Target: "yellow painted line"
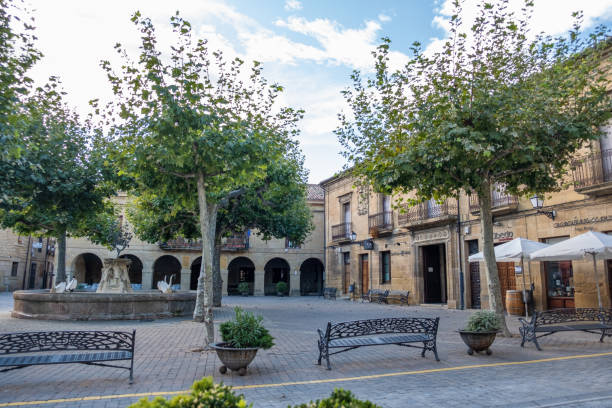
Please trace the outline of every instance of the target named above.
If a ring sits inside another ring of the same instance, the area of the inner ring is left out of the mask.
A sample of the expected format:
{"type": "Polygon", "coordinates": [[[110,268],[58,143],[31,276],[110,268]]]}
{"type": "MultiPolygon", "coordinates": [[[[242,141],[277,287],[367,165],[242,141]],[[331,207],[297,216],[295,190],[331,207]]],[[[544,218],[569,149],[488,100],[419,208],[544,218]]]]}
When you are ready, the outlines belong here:
{"type": "MultiPolygon", "coordinates": [[[[493,363],[469,365],[399,372],[350,377],[334,378],[330,379],[308,380],[278,383],[235,386],[231,387],[236,390],[268,388],[288,386],[321,384],[343,382],[358,381],[401,376],[458,371],[472,369],[510,366],[525,365],[569,360],[612,356],[612,352],[603,352],[605,353],[587,354],[548,358],[532,360],[493,363]]],[[[93,401],[115,399],[188,394],[191,390],[182,390],[180,391],[150,392],[107,395],[67,398],[48,400],[14,402],[0,403],[0,407],[26,406],[35,405],[93,401]]]]}

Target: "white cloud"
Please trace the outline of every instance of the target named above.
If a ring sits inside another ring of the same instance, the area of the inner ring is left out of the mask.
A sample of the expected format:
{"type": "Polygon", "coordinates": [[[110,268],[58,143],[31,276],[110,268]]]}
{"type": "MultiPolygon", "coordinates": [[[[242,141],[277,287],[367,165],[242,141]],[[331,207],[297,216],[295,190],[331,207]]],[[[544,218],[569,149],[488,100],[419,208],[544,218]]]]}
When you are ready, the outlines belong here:
{"type": "Polygon", "coordinates": [[[343,64],[353,68],[369,69],[372,65],[371,51],[375,48],[378,37],[378,33],[381,28],[380,24],[372,20],[364,22],[365,26],[359,29],[345,28],[335,21],[320,18],[309,20],[299,17],[290,17],[286,20],[275,21],[277,26],[286,28],[294,32],[314,38],[319,43],[326,58],[330,62],[337,64],[343,64]]]}
{"type": "Polygon", "coordinates": [[[391,21],[391,17],[385,14],[382,13],[378,15],[378,17],[379,21],[383,22],[387,22],[391,21]]]}
{"type": "Polygon", "coordinates": [[[289,11],[296,10],[300,10],[303,8],[301,2],[297,0],[286,0],[284,6],[285,10],[289,11]]]}
{"type": "MultiPolygon", "coordinates": [[[[575,0],[539,0],[534,2],[533,12],[530,22],[530,33],[533,37],[542,32],[551,35],[559,35],[565,33],[572,28],[573,23],[572,12],[582,10],[584,14],[583,28],[592,27],[597,18],[610,18],[612,14],[612,0],[583,0],[579,2],[575,0]]],[[[440,28],[447,34],[449,33],[450,19],[453,13],[453,0],[443,0],[432,22],[432,26],[440,28]]],[[[481,0],[467,0],[462,3],[462,10],[463,30],[469,30],[479,12],[477,7],[481,0]]],[[[439,51],[445,42],[445,38],[432,38],[426,49],[428,53],[439,51]]],[[[523,5],[523,1],[514,0],[509,2],[508,6],[510,10],[515,12],[517,16],[521,15],[521,9],[523,5]]]]}

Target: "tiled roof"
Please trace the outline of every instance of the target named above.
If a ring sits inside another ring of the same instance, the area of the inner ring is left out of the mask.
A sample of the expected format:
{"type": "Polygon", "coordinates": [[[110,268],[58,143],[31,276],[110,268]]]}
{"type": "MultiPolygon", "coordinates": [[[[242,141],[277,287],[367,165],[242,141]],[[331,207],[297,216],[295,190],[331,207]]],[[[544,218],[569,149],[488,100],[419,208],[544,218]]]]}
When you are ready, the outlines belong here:
{"type": "Polygon", "coordinates": [[[316,184],[308,184],[307,191],[307,199],[310,200],[324,200],[324,191],[322,187],[320,185],[316,184]]]}

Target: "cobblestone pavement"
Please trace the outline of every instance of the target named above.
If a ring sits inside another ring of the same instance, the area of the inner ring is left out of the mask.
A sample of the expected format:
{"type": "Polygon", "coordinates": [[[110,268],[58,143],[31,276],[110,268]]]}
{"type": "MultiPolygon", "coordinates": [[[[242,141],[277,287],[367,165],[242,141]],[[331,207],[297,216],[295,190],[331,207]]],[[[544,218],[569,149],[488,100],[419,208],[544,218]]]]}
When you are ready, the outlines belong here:
{"type": "Polygon", "coordinates": [[[214,353],[192,351],[202,345],[203,326],[186,319],[103,322],[53,322],[14,319],[10,317],[11,299],[3,292],[0,296],[0,332],[64,329],[98,329],[137,330],[134,385],[129,385],[126,371],[77,364],[31,367],[0,374],[0,406],[81,407],[125,407],[140,398],[132,394],[187,390],[195,380],[207,375],[234,387],[257,407],[282,407],[328,396],[335,386],[350,389],[361,398],[368,399],[384,407],[596,407],[612,407],[612,338],[599,343],[597,335],[580,333],[558,334],[542,339],[543,352],[538,352],[532,344],[521,349],[516,317],[509,319],[515,338],[497,338],[493,346],[493,355],[467,355],[465,347],[455,330],[464,324],[471,311],[447,310],[442,308],[367,304],[342,300],[330,301],[315,297],[289,298],[263,297],[224,297],[224,307],[215,310],[215,324],[232,317],[232,306],[239,305],[264,316],[266,325],[276,339],[276,347],[266,351],[260,351],[244,377],[233,374],[220,375],[218,371],[220,363],[214,353]],[[332,357],[332,371],[317,365],[316,328],[322,327],[328,322],[395,316],[441,317],[438,345],[441,362],[436,362],[430,353],[423,359],[417,350],[388,346],[362,348],[332,357]],[[41,403],[15,404],[30,401],[41,403]],[[89,400],[82,397],[102,398],[89,400]]]}

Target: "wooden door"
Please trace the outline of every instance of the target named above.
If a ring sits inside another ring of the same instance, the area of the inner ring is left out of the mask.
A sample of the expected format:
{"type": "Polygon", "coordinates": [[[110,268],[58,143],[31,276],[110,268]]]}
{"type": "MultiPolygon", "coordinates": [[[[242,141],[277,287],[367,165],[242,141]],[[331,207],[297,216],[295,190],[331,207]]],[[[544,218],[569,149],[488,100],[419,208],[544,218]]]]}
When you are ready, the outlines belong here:
{"type": "Polygon", "coordinates": [[[481,290],[480,273],[479,262],[472,262],[469,264],[470,274],[470,278],[471,300],[471,307],[477,309],[481,309],[481,296],[480,298],[481,290]]]}
{"type": "Polygon", "coordinates": [[[514,263],[512,262],[503,262],[497,263],[498,272],[500,281],[500,285],[502,297],[502,302],[505,310],[506,298],[506,290],[515,290],[516,288],[515,278],[514,263]]]}
{"type": "Polygon", "coordinates": [[[344,279],[344,293],[347,294],[349,293],[350,277],[350,254],[349,252],[345,252],[344,254],[343,252],[343,257],[344,279]]]}
{"type": "Polygon", "coordinates": [[[440,303],[443,301],[441,275],[441,267],[439,245],[422,246],[424,272],[423,270],[424,278],[424,303],[440,303]]]}
{"type": "Polygon", "coordinates": [[[368,254],[361,254],[360,257],[361,279],[361,290],[362,294],[366,294],[369,289],[369,265],[368,254]]]}
{"type": "Polygon", "coordinates": [[[612,304],[612,260],[607,260],[606,263],[608,274],[608,283],[609,289],[610,301],[612,304]]]}

